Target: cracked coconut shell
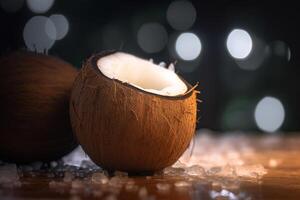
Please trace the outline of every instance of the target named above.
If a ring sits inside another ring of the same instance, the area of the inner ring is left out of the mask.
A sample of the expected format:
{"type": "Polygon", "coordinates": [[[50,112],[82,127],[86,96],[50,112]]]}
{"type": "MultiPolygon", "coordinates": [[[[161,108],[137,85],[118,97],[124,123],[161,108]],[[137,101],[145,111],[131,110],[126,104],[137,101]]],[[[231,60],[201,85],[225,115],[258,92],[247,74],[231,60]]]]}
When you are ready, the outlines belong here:
{"type": "Polygon", "coordinates": [[[88,59],[80,71],[75,81],[73,86],[70,104],[70,112],[72,127],[78,141],[86,152],[95,163],[104,168],[110,170],[121,170],[131,172],[151,172],[162,169],[175,163],[187,148],[195,132],[196,120],[196,91],[188,84],[188,91],[181,95],[171,97],[154,94],[142,90],[124,82],[106,77],[97,66],[97,61],[101,58],[115,52],[108,52],[95,55],[88,59]]]}
{"type": "Polygon", "coordinates": [[[69,152],[76,146],[76,141],[73,136],[69,119],[69,99],[73,82],[77,74],[77,70],[69,64],[57,58],[51,56],[23,51],[18,51],[3,56],[0,60],[0,65],[1,69],[0,76],[0,160],[21,163],[25,163],[35,161],[49,161],[57,159],[69,152]]]}

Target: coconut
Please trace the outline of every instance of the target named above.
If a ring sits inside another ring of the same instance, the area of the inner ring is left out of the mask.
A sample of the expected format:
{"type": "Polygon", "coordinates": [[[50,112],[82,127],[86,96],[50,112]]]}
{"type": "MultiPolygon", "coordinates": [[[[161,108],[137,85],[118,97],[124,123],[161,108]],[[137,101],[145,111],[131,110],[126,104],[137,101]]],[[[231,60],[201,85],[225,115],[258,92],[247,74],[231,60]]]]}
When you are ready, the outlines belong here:
{"type": "Polygon", "coordinates": [[[196,116],[196,90],[172,71],[132,55],[120,52],[107,52],[91,56],[83,66],[74,82],[70,104],[70,112],[72,127],[80,144],[93,161],[102,167],[109,170],[121,170],[131,172],[150,172],[162,169],[173,164],[187,148],[195,132],[196,116]]]}
{"type": "Polygon", "coordinates": [[[0,65],[1,69],[0,76],[0,160],[3,160],[20,163],[36,161],[48,161],[57,159],[69,152],[76,146],[76,141],[73,136],[71,126],[69,120],[69,99],[73,82],[77,74],[77,70],[69,64],[57,58],[51,56],[26,52],[24,51],[18,51],[3,56],[0,60],[0,65]]]}

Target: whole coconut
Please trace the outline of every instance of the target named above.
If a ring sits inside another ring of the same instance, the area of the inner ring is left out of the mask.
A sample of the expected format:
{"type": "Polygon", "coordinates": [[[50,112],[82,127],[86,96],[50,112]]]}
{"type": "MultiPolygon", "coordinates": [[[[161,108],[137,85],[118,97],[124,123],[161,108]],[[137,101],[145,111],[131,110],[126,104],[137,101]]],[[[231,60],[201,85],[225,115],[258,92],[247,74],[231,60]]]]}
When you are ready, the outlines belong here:
{"type": "Polygon", "coordinates": [[[3,56],[0,60],[0,108],[1,112],[0,117],[0,160],[10,161],[19,163],[30,162],[37,160],[42,161],[48,161],[57,159],[69,152],[76,146],[76,142],[73,136],[69,120],[69,104],[70,90],[77,74],[77,70],[69,64],[57,58],[46,55],[19,51],[3,56]]]}

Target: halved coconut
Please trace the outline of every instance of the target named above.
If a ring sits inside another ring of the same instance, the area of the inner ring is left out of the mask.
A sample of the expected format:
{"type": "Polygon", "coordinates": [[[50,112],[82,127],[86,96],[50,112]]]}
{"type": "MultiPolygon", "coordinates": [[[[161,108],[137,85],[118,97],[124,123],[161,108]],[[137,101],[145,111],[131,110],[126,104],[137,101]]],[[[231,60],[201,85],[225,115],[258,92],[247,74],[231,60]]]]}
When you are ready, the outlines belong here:
{"type": "Polygon", "coordinates": [[[194,89],[173,72],[150,62],[125,53],[115,52],[109,52],[92,56],[83,66],[74,83],[71,97],[70,110],[72,126],[80,144],[93,161],[104,168],[112,170],[121,170],[135,172],[160,170],[173,164],[187,148],[194,134],[196,122],[196,93],[194,89]]]}

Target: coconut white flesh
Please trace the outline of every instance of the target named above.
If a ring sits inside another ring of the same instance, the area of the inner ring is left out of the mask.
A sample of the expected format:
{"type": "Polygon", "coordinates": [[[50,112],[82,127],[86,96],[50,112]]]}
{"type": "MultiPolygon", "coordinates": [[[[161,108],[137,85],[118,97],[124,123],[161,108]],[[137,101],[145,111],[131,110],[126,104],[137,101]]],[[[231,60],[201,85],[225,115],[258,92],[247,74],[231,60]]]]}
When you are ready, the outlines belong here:
{"type": "Polygon", "coordinates": [[[184,94],[188,89],[186,85],[177,75],[174,71],[165,68],[155,64],[147,60],[142,59],[132,55],[124,53],[115,53],[101,58],[97,61],[97,65],[100,71],[106,76],[111,79],[116,79],[129,84],[142,90],[152,93],[167,96],[176,96],[184,94]]]}

